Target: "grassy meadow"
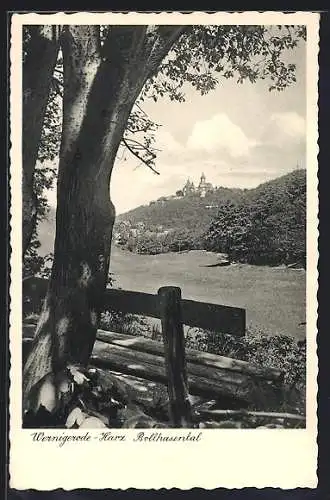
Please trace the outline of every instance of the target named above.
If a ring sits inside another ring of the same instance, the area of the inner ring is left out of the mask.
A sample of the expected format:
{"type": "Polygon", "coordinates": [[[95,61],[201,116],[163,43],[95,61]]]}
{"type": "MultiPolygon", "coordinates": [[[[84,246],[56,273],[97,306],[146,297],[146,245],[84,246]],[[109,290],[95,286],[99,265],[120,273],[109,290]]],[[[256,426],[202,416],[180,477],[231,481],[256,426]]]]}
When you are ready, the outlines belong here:
{"type": "Polygon", "coordinates": [[[115,281],[113,286],[131,290],[141,291],[149,293],[156,293],[159,287],[169,285],[181,287],[183,298],[245,308],[247,313],[247,325],[249,329],[260,329],[265,333],[271,335],[282,334],[291,336],[299,340],[305,338],[305,326],[300,324],[305,322],[305,290],[306,274],[304,270],[280,267],[255,266],[244,264],[235,264],[225,267],[208,267],[217,263],[217,255],[206,251],[194,251],[153,255],[143,255],[131,253],[113,245],[110,268],[115,281]]]}

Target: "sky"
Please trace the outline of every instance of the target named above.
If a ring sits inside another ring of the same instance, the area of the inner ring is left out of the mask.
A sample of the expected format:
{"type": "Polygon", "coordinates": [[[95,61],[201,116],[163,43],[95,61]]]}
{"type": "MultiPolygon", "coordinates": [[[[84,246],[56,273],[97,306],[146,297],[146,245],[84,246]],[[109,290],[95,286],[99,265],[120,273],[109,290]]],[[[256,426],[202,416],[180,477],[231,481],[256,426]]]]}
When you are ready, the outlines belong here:
{"type": "MultiPolygon", "coordinates": [[[[139,165],[139,161],[128,153],[122,158],[118,157],[112,175],[110,194],[118,215],[138,206],[145,204],[160,197],[173,194],[185,184],[187,177],[197,184],[203,171],[206,176],[206,181],[216,186],[251,188],[300,167],[305,168],[306,135],[305,131],[306,103],[306,84],[305,79],[306,69],[305,44],[288,53],[288,59],[297,65],[296,74],[297,82],[282,92],[268,90],[269,83],[265,80],[252,84],[248,82],[237,84],[234,78],[230,80],[221,80],[216,89],[203,96],[189,86],[186,90],[186,101],[182,103],[172,102],[166,98],[145,103],[144,109],[153,120],[161,125],[156,133],[155,147],[159,149],[155,165],[160,175],[154,174],[147,166],[139,165]]],[[[49,195],[50,204],[55,207],[56,195],[54,189],[49,195]]]]}

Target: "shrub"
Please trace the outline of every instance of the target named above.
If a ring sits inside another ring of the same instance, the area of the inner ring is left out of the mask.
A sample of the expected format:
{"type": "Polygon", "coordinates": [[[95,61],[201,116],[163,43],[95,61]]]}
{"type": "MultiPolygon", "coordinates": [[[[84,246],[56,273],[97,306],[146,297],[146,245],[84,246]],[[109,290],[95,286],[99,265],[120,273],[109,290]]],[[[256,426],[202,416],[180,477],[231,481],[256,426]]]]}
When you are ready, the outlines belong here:
{"type": "Polygon", "coordinates": [[[303,414],[305,413],[306,365],[306,346],[304,341],[299,343],[293,338],[285,335],[267,336],[262,331],[254,329],[248,331],[246,337],[240,338],[229,335],[200,330],[196,332],[188,332],[186,340],[186,347],[192,348],[211,353],[230,357],[246,361],[258,366],[265,367],[274,367],[284,372],[284,398],[283,409],[293,410],[298,411],[303,414]]]}
{"type": "Polygon", "coordinates": [[[142,335],[150,338],[152,335],[152,328],[146,317],[141,316],[127,313],[108,311],[101,313],[101,315],[99,327],[102,329],[119,333],[124,333],[128,335],[134,335],[138,336],[142,335]]]}

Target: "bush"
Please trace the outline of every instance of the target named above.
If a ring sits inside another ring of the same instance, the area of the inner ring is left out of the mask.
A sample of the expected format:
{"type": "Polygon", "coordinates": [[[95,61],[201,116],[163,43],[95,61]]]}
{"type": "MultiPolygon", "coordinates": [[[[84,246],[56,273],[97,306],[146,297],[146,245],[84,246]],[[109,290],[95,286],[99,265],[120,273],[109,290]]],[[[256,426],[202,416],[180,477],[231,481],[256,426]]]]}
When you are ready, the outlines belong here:
{"type": "Polygon", "coordinates": [[[260,366],[277,368],[284,371],[285,377],[284,382],[289,385],[298,384],[304,385],[306,381],[305,372],[305,359],[306,353],[305,342],[297,343],[294,338],[284,335],[267,336],[262,332],[258,330],[248,330],[247,336],[240,338],[229,335],[201,330],[196,333],[188,333],[186,340],[186,346],[192,348],[211,353],[243,360],[260,366]]]}
{"type": "Polygon", "coordinates": [[[306,347],[305,342],[298,342],[293,338],[285,335],[267,336],[262,332],[258,330],[248,330],[246,337],[240,338],[229,335],[200,330],[196,332],[188,332],[185,346],[210,353],[234,358],[249,362],[258,366],[276,368],[284,372],[284,397],[283,410],[293,410],[304,414],[306,398],[305,394],[306,386],[306,347]]]}
{"type": "Polygon", "coordinates": [[[153,334],[153,330],[152,327],[146,318],[142,316],[127,313],[107,311],[101,314],[99,328],[106,330],[129,335],[144,336],[151,338],[153,334]]]}

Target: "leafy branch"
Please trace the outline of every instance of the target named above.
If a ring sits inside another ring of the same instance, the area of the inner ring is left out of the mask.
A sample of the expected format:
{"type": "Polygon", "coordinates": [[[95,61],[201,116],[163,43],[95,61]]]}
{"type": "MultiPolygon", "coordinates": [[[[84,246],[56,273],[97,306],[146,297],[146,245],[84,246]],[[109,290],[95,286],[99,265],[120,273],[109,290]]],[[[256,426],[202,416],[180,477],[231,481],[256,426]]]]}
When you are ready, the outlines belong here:
{"type": "Polygon", "coordinates": [[[132,139],[127,138],[123,137],[122,142],[132,155],[139,159],[139,160],[154,172],[155,174],[160,175],[160,174],[153,166],[154,159],[156,158],[156,153],[155,153],[149,149],[144,145],[132,139]],[[139,151],[143,151],[147,156],[140,155],[139,151]],[[130,145],[129,142],[133,143],[135,146],[130,145]]]}

